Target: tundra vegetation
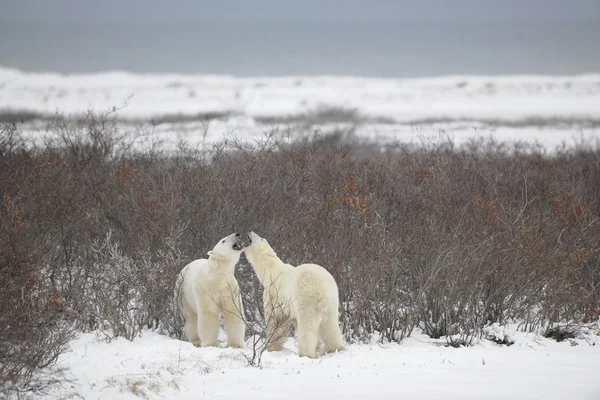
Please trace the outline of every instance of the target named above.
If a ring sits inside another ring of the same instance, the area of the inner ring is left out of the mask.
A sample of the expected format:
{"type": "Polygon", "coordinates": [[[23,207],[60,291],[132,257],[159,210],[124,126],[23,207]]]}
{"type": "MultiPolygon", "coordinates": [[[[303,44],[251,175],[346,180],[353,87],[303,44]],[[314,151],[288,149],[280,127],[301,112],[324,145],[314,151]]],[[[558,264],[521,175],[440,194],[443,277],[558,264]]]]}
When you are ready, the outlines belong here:
{"type": "MultiPolygon", "coordinates": [[[[600,299],[600,149],[596,146],[571,146],[548,152],[538,145],[511,145],[484,138],[459,147],[446,140],[423,141],[420,145],[381,145],[355,140],[346,132],[292,138],[273,129],[255,141],[243,142],[231,137],[209,147],[192,147],[182,141],[175,152],[153,142],[142,132],[123,127],[110,116],[89,114],[86,118],[71,120],[58,116],[50,122],[46,135],[32,137],[20,123],[6,122],[0,127],[0,377],[4,389],[41,391],[59,377],[57,373],[38,374],[53,363],[76,331],[97,331],[106,341],[118,336],[133,340],[143,329],[153,329],[175,338],[183,338],[183,324],[173,297],[177,273],[191,260],[203,257],[216,240],[232,232],[262,232],[281,258],[294,266],[308,261],[324,266],[337,280],[340,298],[340,325],[347,342],[373,340],[400,341],[418,327],[433,338],[446,338],[448,345],[468,345],[481,336],[488,324],[518,323],[521,330],[536,331],[559,340],[574,335],[584,324],[598,322],[600,299]]],[[[237,267],[249,343],[264,332],[262,288],[244,256],[237,267]]]]}

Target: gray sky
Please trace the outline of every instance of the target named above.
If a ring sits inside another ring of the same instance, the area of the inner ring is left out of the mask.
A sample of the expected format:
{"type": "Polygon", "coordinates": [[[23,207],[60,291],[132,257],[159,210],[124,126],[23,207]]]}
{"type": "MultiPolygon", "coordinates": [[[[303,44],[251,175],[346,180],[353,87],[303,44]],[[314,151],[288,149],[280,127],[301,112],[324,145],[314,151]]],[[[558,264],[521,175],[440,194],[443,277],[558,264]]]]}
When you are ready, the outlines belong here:
{"type": "Polygon", "coordinates": [[[369,0],[216,0],[177,0],[173,1],[157,0],[0,0],[0,21],[144,21],[148,22],[167,21],[196,21],[200,20],[227,21],[369,21],[375,20],[388,21],[501,21],[569,21],[600,20],[600,0],[369,0]]]}

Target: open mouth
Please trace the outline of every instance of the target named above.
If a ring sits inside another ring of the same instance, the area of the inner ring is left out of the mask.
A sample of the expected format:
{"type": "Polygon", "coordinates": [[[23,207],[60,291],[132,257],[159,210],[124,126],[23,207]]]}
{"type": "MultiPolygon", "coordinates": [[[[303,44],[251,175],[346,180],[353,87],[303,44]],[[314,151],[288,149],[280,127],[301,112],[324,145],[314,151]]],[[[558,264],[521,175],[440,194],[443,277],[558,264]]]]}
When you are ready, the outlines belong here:
{"type": "Polygon", "coordinates": [[[236,236],[237,239],[232,248],[235,250],[241,250],[244,248],[244,244],[239,233],[237,233],[236,236]]]}

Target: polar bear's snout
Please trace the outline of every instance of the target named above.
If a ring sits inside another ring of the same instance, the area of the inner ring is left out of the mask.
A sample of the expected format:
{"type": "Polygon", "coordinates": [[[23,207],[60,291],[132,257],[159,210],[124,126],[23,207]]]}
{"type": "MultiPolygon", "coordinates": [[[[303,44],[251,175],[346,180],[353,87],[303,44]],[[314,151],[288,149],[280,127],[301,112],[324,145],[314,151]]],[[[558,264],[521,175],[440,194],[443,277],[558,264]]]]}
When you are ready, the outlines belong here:
{"type": "Polygon", "coordinates": [[[259,242],[257,241],[264,240],[259,235],[252,231],[252,232],[247,233],[246,235],[249,245],[250,245],[254,242],[259,242]]]}
{"type": "Polygon", "coordinates": [[[241,251],[244,247],[244,244],[241,237],[241,234],[236,232],[235,235],[235,241],[232,247],[235,250],[241,251]]]}
{"type": "Polygon", "coordinates": [[[220,243],[217,246],[223,246],[221,245],[230,246],[234,250],[239,251],[243,250],[244,246],[244,244],[241,237],[241,234],[236,232],[222,239],[220,243]]]}

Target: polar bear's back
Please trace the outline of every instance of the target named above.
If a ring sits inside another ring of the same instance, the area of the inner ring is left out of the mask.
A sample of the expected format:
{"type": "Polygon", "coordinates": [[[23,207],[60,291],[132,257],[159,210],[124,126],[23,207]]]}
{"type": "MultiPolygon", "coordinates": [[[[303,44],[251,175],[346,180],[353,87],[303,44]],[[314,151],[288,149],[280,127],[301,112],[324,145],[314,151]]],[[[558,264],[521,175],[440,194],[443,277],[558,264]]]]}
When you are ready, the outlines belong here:
{"type": "Polygon", "coordinates": [[[296,267],[295,272],[295,290],[294,297],[301,300],[296,311],[298,313],[305,312],[321,314],[337,313],[339,303],[338,294],[338,287],[332,275],[324,268],[316,264],[303,264],[296,267]]]}

